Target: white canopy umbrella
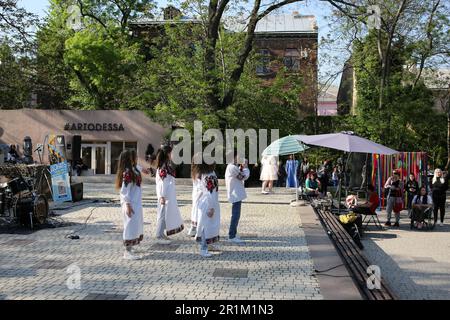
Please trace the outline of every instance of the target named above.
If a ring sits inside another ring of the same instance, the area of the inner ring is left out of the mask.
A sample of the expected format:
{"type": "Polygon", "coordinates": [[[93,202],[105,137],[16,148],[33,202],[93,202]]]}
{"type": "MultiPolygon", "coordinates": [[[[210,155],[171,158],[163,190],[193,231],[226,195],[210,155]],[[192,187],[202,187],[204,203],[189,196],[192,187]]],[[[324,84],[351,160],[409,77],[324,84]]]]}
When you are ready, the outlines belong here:
{"type": "MultiPolygon", "coordinates": [[[[347,152],[349,153],[348,161],[351,153],[359,153],[380,154],[391,155],[399,153],[398,151],[392,149],[364,138],[358,136],[351,132],[345,132],[327,134],[313,135],[296,135],[295,138],[306,144],[335,149],[347,152]]],[[[339,195],[338,214],[340,211],[341,185],[341,178],[339,178],[339,185],[337,191],[339,195]]],[[[345,172],[345,165],[344,170],[345,172]]]]}
{"type": "Polygon", "coordinates": [[[342,133],[337,133],[314,135],[297,135],[293,137],[306,144],[330,148],[340,150],[351,153],[360,153],[381,154],[390,155],[399,153],[400,152],[356,135],[352,132],[340,132],[342,133]]]}

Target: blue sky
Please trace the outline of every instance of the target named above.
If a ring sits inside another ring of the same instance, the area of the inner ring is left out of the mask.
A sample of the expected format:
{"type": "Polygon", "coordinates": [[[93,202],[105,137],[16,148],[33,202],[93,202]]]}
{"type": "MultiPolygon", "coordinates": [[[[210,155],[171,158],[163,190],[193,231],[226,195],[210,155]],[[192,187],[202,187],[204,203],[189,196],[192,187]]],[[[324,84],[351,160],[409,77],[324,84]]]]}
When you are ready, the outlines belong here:
{"type": "MultiPolygon", "coordinates": [[[[319,2],[320,1],[306,1],[301,3],[288,6],[284,11],[298,11],[302,14],[311,14],[315,15],[318,19],[318,24],[322,29],[326,27],[326,23],[323,18],[326,15],[331,13],[329,6],[319,2]]],[[[32,12],[36,13],[43,17],[45,16],[45,12],[49,5],[49,0],[19,0],[19,4],[23,6],[28,10],[32,12]]],[[[159,7],[165,6],[168,1],[157,1],[159,7]]]]}

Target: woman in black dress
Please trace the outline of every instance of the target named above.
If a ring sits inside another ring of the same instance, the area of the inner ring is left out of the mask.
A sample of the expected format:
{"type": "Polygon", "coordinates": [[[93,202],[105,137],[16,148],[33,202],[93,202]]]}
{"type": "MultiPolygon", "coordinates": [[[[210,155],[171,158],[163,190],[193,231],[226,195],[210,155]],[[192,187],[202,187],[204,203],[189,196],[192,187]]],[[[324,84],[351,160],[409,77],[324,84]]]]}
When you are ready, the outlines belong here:
{"type": "Polygon", "coordinates": [[[412,173],[410,173],[409,178],[405,185],[405,190],[407,194],[407,202],[408,216],[411,217],[412,205],[412,201],[415,196],[418,195],[418,191],[419,187],[418,183],[415,178],[415,175],[412,173]]]}
{"type": "Polygon", "coordinates": [[[438,211],[440,211],[440,226],[443,226],[445,214],[446,192],[448,189],[448,174],[445,172],[445,176],[441,169],[437,168],[434,172],[434,176],[433,177],[431,186],[432,192],[432,198],[434,206],[434,221],[437,222],[438,215],[438,211]]]}

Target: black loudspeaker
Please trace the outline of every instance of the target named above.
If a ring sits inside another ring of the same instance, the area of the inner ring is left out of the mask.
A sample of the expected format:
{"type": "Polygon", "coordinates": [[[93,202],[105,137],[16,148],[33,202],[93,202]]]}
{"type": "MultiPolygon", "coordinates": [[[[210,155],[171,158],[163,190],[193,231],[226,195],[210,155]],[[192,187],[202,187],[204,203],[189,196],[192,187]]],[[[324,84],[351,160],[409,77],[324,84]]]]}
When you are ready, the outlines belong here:
{"type": "Polygon", "coordinates": [[[71,149],[72,153],[72,159],[74,163],[81,159],[81,136],[77,135],[76,135],[74,136],[73,136],[71,149]]]}
{"type": "Polygon", "coordinates": [[[75,202],[83,200],[83,183],[72,183],[71,186],[72,202],[75,202]]]}

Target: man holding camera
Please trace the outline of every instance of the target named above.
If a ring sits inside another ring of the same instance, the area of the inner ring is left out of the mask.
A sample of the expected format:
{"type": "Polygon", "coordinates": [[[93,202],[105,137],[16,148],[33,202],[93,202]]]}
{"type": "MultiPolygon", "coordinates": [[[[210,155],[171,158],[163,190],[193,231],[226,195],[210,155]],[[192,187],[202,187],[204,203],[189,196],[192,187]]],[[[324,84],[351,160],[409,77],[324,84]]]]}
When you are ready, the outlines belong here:
{"type": "Polygon", "coordinates": [[[244,243],[237,235],[237,229],[240,217],[242,201],[247,198],[244,182],[250,177],[250,172],[248,168],[248,164],[246,159],[240,163],[236,151],[233,154],[233,160],[228,165],[226,169],[225,176],[225,180],[227,192],[228,201],[232,204],[232,213],[229,232],[229,241],[235,243],[244,243]]]}

